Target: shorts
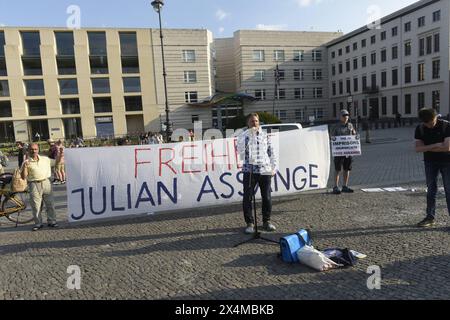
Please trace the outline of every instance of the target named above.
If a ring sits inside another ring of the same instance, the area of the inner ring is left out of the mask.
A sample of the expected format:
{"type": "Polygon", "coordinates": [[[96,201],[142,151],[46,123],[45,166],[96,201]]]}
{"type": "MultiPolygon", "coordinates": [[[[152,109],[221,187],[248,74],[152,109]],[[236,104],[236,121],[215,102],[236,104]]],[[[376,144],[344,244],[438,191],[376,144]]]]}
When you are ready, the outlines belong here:
{"type": "Polygon", "coordinates": [[[352,169],[353,158],[351,157],[335,157],[334,160],[335,166],[335,170],[338,172],[342,171],[342,169],[345,171],[351,171],[352,169]]]}
{"type": "Polygon", "coordinates": [[[60,171],[65,171],[65,164],[63,163],[58,163],[57,165],[56,163],[55,170],[60,171]]]}

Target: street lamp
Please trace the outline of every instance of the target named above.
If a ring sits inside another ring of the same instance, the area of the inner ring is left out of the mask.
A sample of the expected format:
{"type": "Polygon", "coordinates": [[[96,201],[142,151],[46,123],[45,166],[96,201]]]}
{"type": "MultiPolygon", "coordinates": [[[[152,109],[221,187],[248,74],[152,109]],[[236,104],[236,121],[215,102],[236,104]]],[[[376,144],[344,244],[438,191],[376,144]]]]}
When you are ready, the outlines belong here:
{"type": "Polygon", "coordinates": [[[164,84],[165,98],[165,106],[166,120],[165,124],[166,128],[166,141],[169,142],[172,134],[172,128],[169,117],[170,112],[168,99],[167,82],[167,76],[165,64],[164,46],[163,39],[162,25],[161,14],[161,10],[164,5],[164,0],[156,0],[151,2],[151,4],[156,12],[158,13],[159,21],[160,34],[161,46],[162,55],[163,73],[164,84]]]}
{"type": "MultiPolygon", "coordinates": [[[[350,94],[347,98],[347,104],[348,110],[351,114],[352,110],[351,110],[352,108],[353,100],[353,96],[350,94]]],[[[356,125],[356,130],[358,127],[358,121],[356,111],[355,113],[356,125]]]]}

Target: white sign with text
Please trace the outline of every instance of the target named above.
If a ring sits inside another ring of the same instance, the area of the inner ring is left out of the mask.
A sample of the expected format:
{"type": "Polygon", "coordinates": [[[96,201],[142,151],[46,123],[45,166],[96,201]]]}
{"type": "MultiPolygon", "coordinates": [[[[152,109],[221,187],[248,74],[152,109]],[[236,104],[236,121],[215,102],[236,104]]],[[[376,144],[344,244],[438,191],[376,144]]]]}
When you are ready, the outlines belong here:
{"type": "Polygon", "coordinates": [[[352,156],[361,156],[362,152],[361,151],[361,144],[359,135],[354,136],[340,136],[332,137],[331,141],[333,157],[352,156]]]}

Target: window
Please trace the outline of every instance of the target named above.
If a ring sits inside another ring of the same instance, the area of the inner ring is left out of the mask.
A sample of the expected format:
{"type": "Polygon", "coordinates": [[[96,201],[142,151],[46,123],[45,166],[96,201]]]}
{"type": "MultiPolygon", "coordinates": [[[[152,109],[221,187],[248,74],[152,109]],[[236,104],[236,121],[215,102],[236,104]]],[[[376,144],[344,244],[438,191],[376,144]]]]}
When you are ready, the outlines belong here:
{"type": "Polygon", "coordinates": [[[279,120],[283,121],[287,120],[287,111],[285,110],[276,110],[276,115],[279,120]]]}
{"type": "Polygon", "coordinates": [[[256,70],[254,76],[254,80],[257,81],[265,81],[265,70],[256,70]]]}
{"type": "Polygon", "coordinates": [[[45,96],[44,84],[43,80],[24,80],[26,92],[27,97],[28,96],[45,96]]]}
{"type": "Polygon", "coordinates": [[[344,89],[343,86],[343,82],[341,79],[339,82],[339,94],[342,95],[343,95],[344,91],[343,93],[344,89]]]}
{"type": "Polygon", "coordinates": [[[411,83],[412,79],[412,68],[409,64],[408,66],[405,66],[405,83],[411,83]]]}
{"type": "Polygon", "coordinates": [[[410,32],[411,30],[411,22],[406,22],[408,23],[405,23],[404,27],[404,31],[406,32],[410,32]]]}
{"type": "Polygon", "coordinates": [[[351,81],[352,80],[348,79],[346,81],[346,93],[350,94],[351,92],[351,81]]]}
{"type": "Polygon", "coordinates": [[[261,101],[266,100],[266,90],[264,89],[259,89],[255,90],[255,97],[256,99],[261,101]]]}
{"type": "Polygon", "coordinates": [[[437,22],[441,20],[441,11],[439,10],[434,12],[433,13],[433,22],[437,22]]]}
{"type": "Polygon", "coordinates": [[[8,80],[0,80],[0,97],[8,97],[10,96],[8,80]]]}
{"type": "Polygon", "coordinates": [[[300,109],[296,109],[295,112],[295,118],[297,122],[300,122],[304,120],[304,110],[300,109]]]}
{"type": "Polygon", "coordinates": [[[387,114],[387,97],[382,97],[382,109],[381,111],[383,116],[386,116],[387,114]]]}
{"type": "Polygon", "coordinates": [[[367,65],[367,58],[364,54],[364,56],[362,56],[362,66],[364,69],[367,65]]]}
{"type": "Polygon", "coordinates": [[[382,71],[381,76],[381,87],[387,87],[387,73],[386,71],[382,71]]]}
{"type": "Polygon", "coordinates": [[[396,37],[398,34],[398,27],[393,27],[392,30],[392,37],[396,37]]]}
{"type": "Polygon", "coordinates": [[[367,76],[363,75],[365,76],[362,76],[362,84],[363,90],[366,90],[367,88],[367,76]]]}
{"type": "Polygon", "coordinates": [[[284,50],[274,50],[274,61],[283,62],[285,61],[285,55],[284,50]]]}
{"type": "Polygon", "coordinates": [[[192,123],[194,123],[198,122],[200,118],[199,115],[192,115],[191,118],[192,123]]]}
{"type": "Polygon", "coordinates": [[[57,49],[57,55],[60,56],[68,56],[72,57],[75,55],[74,50],[74,37],[73,32],[55,32],[55,37],[57,49]]]}
{"type": "MultiPolygon", "coordinates": [[[[295,50],[294,52],[294,56],[293,60],[296,61],[303,61],[304,59],[304,51],[302,50],[295,50]]],[[[334,52],[331,54],[333,55],[336,53],[334,52]]],[[[334,59],[334,56],[333,57],[334,59]]]]}
{"type": "Polygon", "coordinates": [[[440,51],[440,34],[438,33],[434,35],[434,51],[435,53],[440,51]]]}
{"type": "Polygon", "coordinates": [[[313,50],[312,54],[313,60],[313,61],[318,62],[318,61],[322,61],[322,51],[318,50],[313,50]]]}
{"type": "Polygon", "coordinates": [[[346,46],[346,53],[350,53],[351,49],[351,48],[350,45],[346,46]]]}
{"type": "Polygon", "coordinates": [[[122,73],[139,73],[139,63],[137,41],[137,37],[135,32],[119,32],[121,51],[122,73]]]}
{"type": "MultiPolygon", "coordinates": [[[[336,56],[336,53],[337,52],[333,51],[331,53],[331,57],[333,60],[336,56]]],[[[295,54],[294,56],[294,61],[295,59],[295,54]]]]}
{"type": "MultiPolygon", "coordinates": [[[[278,73],[278,78],[281,82],[281,80],[285,80],[285,70],[280,70],[279,68],[278,73]]],[[[275,72],[276,74],[276,71],[275,72]]],[[[276,78],[276,75],[275,76],[276,78]]]]}
{"type": "Polygon", "coordinates": [[[375,52],[371,54],[371,64],[374,65],[376,64],[376,52],[375,52]]]}
{"type": "Polygon", "coordinates": [[[44,100],[29,100],[31,101],[27,101],[28,108],[28,112],[29,116],[45,116],[47,115],[46,106],[46,101],[44,100]]]}
{"type": "Polygon", "coordinates": [[[374,34],[371,38],[371,44],[375,44],[376,42],[376,37],[374,34]]]}
{"type": "Polygon", "coordinates": [[[62,79],[58,80],[59,83],[60,95],[74,95],[78,94],[78,90],[77,79],[62,79]]]}
{"type": "Polygon", "coordinates": [[[4,32],[2,31],[0,31],[0,57],[4,57],[5,55],[4,49],[5,43],[5,39],[4,32]]]}
{"type": "Polygon", "coordinates": [[[353,69],[356,70],[358,69],[358,58],[355,58],[353,61],[353,69]]]}
{"type": "Polygon", "coordinates": [[[354,43],[353,44],[353,51],[356,51],[358,48],[358,43],[356,42],[354,43]]]}
{"type": "Polygon", "coordinates": [[[125,98],[124,96],[125,106],[125,110],[128,112],[142,111],[143,110],[142,97],[140,96],[126,96],[125,98]]]}
{"type": "Polygon", "coordinates": [[[6,59],[4,57],[0,56],[0,78],[1,76],[5,76],[9,75],[7,73],[6,63],[6,59]]]}
{"type": "Polygon", "coordinates": [[[22,63],[24,75],[42,75],[42,68],[41,59],[42,58],[38,57],[22,56],[22,63]]]}
{"type": "Polygon", "coordinates": [[[433,49],[432,43],[433,41],[433,36],[428,36],[426,39],[426,54],[431,54],[433,49]]]}
{"type": "Polygon", "coordinates": [[[23,56],[38,57],[40,57],[40,36],[39,32],[21,32],[22,45],[23,51],[23,56]]]}
{"type": "Polygon", "coordinates": [[[381,52],[381,62],[386,62],[387,58],[387,53],[386,49],[383,49],[381,52]]]}
{"type": "Polygon", "coordinates": [[[363,108],[362,106],[363,112],[363,116],[366,117],[367,115],[368,108],[367,107],[367,99],[365,99],[361,102],[363,103],[363,108]]]}
{"type": "Polygon", "coordinates": [[[394,86],[398,85],[398,69],[393,69],[392,72],[392,86],[394,86]]]}
{"type": "Polygon", "coordinates": [[[338,55],[341,56],[342,56],[343,52],[342,49],[339,49],[338,51],[338,55]]]}
{"type": "Polygon", "coordinates": [[[394,95],[396,96],[392,96],[392,114],[395,115],[398,113],[398,96],[394,95]]]}
{"type": "Polygon", "coordinates": [[[91,74],[108,74],[109,70],[108,69],[108,61],[107,56],[91,56],[89,57],[90,61],[91,74]]]}
{"type": "Polygon", "coordinates": [[[337,92],[337,87],[336,82],[333,82],[332,85],[332,95],[335,96],[336,96],[337,92]]]}
{"type": "MultiPolygon", "coordinates": [[[[196,83],[197,81],[197,75],[196,71],[184,71],[184,83],[196,83]]],[[[264,80],[263,78],[262,80],[264,80]]]]}
{"type": "Polygon", "coordinates": [[[322,80],[322,69],[313,69],[313,80],[322,80]]]}
{"type": "Polygon", "coordinates": [[[89,50],[90,55],[93,56],[105,56],[107,55],[107,51],[106,34],[105,32],[88,32],[89,50]]]}
{"type": "Polygon", "coordinates": [[[418,66],[418,81],[425,81],[425,63],[419,63],[418,66]]]}
{"type": "Polygon", "coordinates": [[[111,113],[112,111],[112,105],[111,98],[109,97],[103,97],[99,98],[95,97],[97,98],[93,98],[94,106],[94,112],[97,113],[111,113]]]}
{"type": "Polygon", "coordinates": [[[432,91],[432,108],[434,108],[438,113],[440,110],[440,91],[432,91]]]}
{"type": "Polygon", "coordinates": [[[62,119],[64,128],[65,138],[67,140],[72,139],[75,137],[83,137],[82,129],[81,120],[80,118],[64,118],[66,119],[62,119]]]}
{"type": "Polygon", "coordinates": [[[372,88],[376,88],[377,84],[377,77],[376,73],[373,73],[371,76],[371,86],[372,88]]]}
{"type": "Polygon", "coordinates": [[[0,118],[8,118],[12,117],[12,111],[11,102],[9,101],[0,101],[0,118]]]}
{"type": "Polygon", "coordinates": [[[433,79],[439,79],[440,77],[440,60],[435,60],[432,62],[433,68],[433,79]]]}
{"type": "Polygon", "coordinates": [[[294,80],[304,80],[304,70],[302,69],[295,69],[294,72],[294,80]]]}
{"type": "Polygon", "coordinates": [[[198,101],[198,93],[196,92],[185,92],[185,102],[188,103],[197,103],[198,101]]]}
{"type": "Polygon", "coordinates": [[[336,118],[337,116],[337,104],[335,103],[333,103],[333,117],[336,118]]]}
{"type": "Polygon", "coordinates": [[[335,76],[336,74],[336,67],[333,63],[332,68],[332,76],[335,76]]]}
{"type": "Polygon", "coordinates": [[[412,98],[411,94],[406,94],[405,97],[405,114],[411,114],[411,107],[412,103],[411,96],[412,98]]]}
{"type": "Polygon", "coordinates": [[[392,60],[394,60],[398,59],[398,46],[393,46],[392,49],[392,60]]]}
{"type": "Polygon", "coordinates": [[[323,109],[321,108],[315,108],[313,111],[314,117],[319,120],[322,119],[323,119],[324,115],[323,109]]]}
{"type": "Polygon", "coordinates": [[[76,73],[76,65],[75,58],[73,57],[68,56],[62,57],[63,56],[59,56],[55,59],[57,59],[58,75],[75,75],[76,73]]]}
{"type": "Polygon", "coordinates": [[[361,40],[361,44],[362,48],[365,48],[366,46],[366,39],[362,39],[364,40],[361,40]]]}
{"type": "Polygon", "coordinates": [[[97,135],[98,138],[113,137],[114,137],[114,130],[113,117],[96,117],[95,119],[97,135]]]}
{"type": "Polygon", "coordinates": [[[382,41],[386,40],[387,36],[387,32],[386,31],[382,31],[384,32],[381,32],[381,41],[382,41]]]}
{"type": "Polygon", "coordinates": [[[350,72],[351,70],[351,65],[350,60],[347,60],[346,63],[346,72],[350,72]]]}
{"type": "MultiPolygon", "coordinates": [[[[183,62],[187,63],[191,63],[196,62],[196,54],[195,50],[183,50],[182,52],[182,56],[183,62]]],[[[264,51],[262,51],[261,50],[263,59],[257,61],[264,61],[264,51]]]]}
{"type": "Polygon", "coordinates": [[[422,37],[419,41],[419,56],[424,56],[425,54],[425,39],[423,38],[422,37]]]}
{"type": "Polygon", "coordinates": [[[420,110],[424,108],[425,108],[425,93],[423,92],[419,92],[418,95],[418,110],[420,110]]]}
{"type": "Polygon", "coordinates": [[[359,90],[359,82],[358,78],[354,78],[353,81],[354,92],[358,92],[359,90]]]}
{"type": "Polygon", "coordinates": [[[343,72],[343,64],[341,63],[339,63],[339,74],[342,74],[343,72]]]}
{"type": "Polygon", "coordinates": [[[305,93],[304,88],[295,88],[294,91],[294,95],[295,99],[299,100],[304,99],[305,93]]]}
{"type": "Polygon", "coordinates": [[[94,94],[97,94],[110,93],[110,87],[109,78],[93,78],[92,80],[91,78],[92,84],[92,90],[94,94]]]}
{"type": "Polygon", "coordinates": [[[412,51],[412,48],[411,41],[407,41],[404,46],[405,56],[410,56],[412,51]]]}
{"type": "Polygon", "coordinates": [[[425,26],[425,16],[421,16],[423,17],[418,18],[418,27],[420,28],[425,26]]]}
{"type": "Polygon", "coordinates": [[[61,106],[62,114],[66,115],[69,114],[80,114],[80,106],[79,99],[61,99],[61,106]]]}
{"type": "Polygon", "coordinates": [[[277,97],[275,97],[279,100],[283,100],[286,99],[286,90],[284,89],[278,89],[277,93],[277,97]]]}
{"type": "Polygon", "coordinates": [[[323,88],[314,88],[313,90],[313,94],[315,99],[319,99],[323,98],[323,88]]]}
{"type": "Polygon", "coordinates": [[[124,77],[123,80],[124,93],[132,93],[141,92],[141,88],[140,79],[139,77],[124,77]]]}

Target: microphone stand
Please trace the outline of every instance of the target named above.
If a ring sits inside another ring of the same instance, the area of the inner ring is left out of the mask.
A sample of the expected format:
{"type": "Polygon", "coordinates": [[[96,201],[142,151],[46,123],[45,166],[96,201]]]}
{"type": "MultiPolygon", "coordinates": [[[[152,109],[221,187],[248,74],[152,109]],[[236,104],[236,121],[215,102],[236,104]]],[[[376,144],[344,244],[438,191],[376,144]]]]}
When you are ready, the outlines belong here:
{"type": "MultiPolygon", "coordinates": [[[[255,231],[250,239],[244,241],[235,245],[234,248],[238,247],[256,240],[260,240],[268,242],[273,243],[279,244],[279,242],[271,239],[265,238],[262,235],[258,230],[257,210],[256,207],[256,195],[254,186],[252,189],[253,184],[252,184],[254,177],[253,168],[253,164],[249,167],[251,168],[250,173],[249,181],[248,190],[250,190],[252,197],[252,202],[254,214],[255,231]]],[[[256,187],[256,183],[255,181],[255,185],[256,187]]],[[[246,148],[248,147],[247,145],[246,148]]]]}

